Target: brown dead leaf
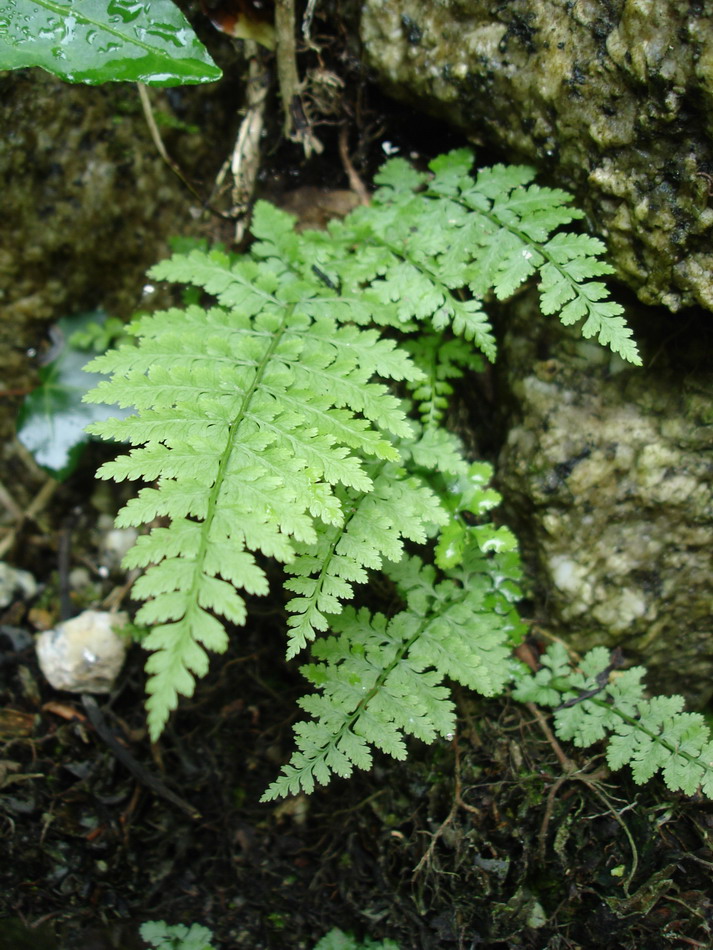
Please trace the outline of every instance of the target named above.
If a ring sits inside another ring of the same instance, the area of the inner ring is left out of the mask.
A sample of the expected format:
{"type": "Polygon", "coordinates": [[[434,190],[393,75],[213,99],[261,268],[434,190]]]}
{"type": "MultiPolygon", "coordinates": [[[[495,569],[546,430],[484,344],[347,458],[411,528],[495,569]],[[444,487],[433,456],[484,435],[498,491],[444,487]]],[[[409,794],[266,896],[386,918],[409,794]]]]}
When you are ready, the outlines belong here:
{"type": "Polygon", "coordinates": [[[4,739],[23,738],[30,736],[34,731],[37,719],[35,714],[9,708],[0,708],[0,738],[4,739]]]}

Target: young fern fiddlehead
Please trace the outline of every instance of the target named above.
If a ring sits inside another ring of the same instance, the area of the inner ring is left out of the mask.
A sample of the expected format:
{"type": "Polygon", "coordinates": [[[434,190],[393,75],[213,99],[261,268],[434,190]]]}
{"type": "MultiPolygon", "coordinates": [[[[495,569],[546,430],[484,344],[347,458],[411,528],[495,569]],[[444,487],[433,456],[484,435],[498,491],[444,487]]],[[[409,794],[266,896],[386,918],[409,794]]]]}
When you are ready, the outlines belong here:
{"type": "Polygon", "coordinates": [[[402,756],[405,733],[430,739],[452,729],[453,709],[441,681],[448,676],[489,696],[502,690],[510,675],[508,650],[520,627],[514,607],[519,569],[513,536],[485,517],[498,497],[487,487],[486,466],[468,468],[459,442],[441,424],[451,377],[495,355],[495,340],[482,302],[489,293],[505,298],[530,276],[539,276],[543,309],[571,322],[586,315],[584,329],[636,364],[640,360],[619,311],[592,277],[608,272],[595,239],[552,232],[580,215],[563,192],[535,187],[530,169],[498,167],[470,176],[471,154],[463,149],[433,161],[430,173],[416,171],[399,158],[380,171],[374,202],[321,232],[295,232],[293,218],[262,201],[255,207],[253,247],[239,257],[197,251],[177,255],[153,268],[150,276],[194,285],[217,301],[209,310],[195,304],[140,318],[129,328],[135,340],[92,361],[89,370],[111,374],[87,399],[136,409],[133,417],[94,424],[91,433],[133,444],[131,452],[101,467],[99,477],[149,481],[118,515],[118,525],[155,524],[125,557],[126,567],[147,569],[133,587],[133,596],[145,602],[135,619],[153,628],[146,639],[150,734],[158,737],[171,711],[208,667],[207,651],[226,650],[226,624],[242,625],[247,617],[242,592],[266,594],[268,584],[259,559],[267,557],[285,564],[290,658],[312,642],[316,663],[304,671],[319,692],[302,704],[313,720],[297,728],[298,752],[267,796],[298,790],[368,763],[371,744],[402,756]],[[407,605],[393,618],[343,606],[372,570],[385,568],[407,605]],[[436,543],[434,560],[445,576],[437,582],[432,568],[406,558],[405,542],[436,543]],[[461,514],[466,508],[481,522],[469,527],[461,514]],[[399,384],[413,395],[399,398],[391,389],[399,384]]]}

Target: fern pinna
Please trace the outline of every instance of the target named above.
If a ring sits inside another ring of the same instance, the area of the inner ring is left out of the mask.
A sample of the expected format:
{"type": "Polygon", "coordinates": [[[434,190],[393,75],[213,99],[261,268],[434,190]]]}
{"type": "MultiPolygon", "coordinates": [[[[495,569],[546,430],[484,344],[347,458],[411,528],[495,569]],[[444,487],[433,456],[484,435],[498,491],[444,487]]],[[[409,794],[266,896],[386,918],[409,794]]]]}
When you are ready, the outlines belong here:
{"type": "Polygon", "coordinates": [[[289,600],[288,657],[314,642],[315,662],[304,670],[318,692],[302,704],[313,720],[297,729],[298,752],[268,796],[297,790],[368,764],[371,744],[401,756],[404,733],[430,739],[453,729],[453,710],[441,681],[447,676],[491,696],[505,687],[508,649],[520,626],[513,608],[519,571],[512,535],[488,522],[487,512],[497,498],[487,487],[483,467],[468,468],[458,440],[440,425],[453,377],[495,356],[494,336],[482,304],[489,293],[504,298],[531,276],[539,277],[543,312],[558,312],[565,323],[585,317],[584,329],[636,364],[640,360],[617,305],[605,300],[604,285],[591,279],[609,270],[599,259],[602,245],[591,237],[551,232],[580,215],[563,192],[532,186],[529,168],[497,166],[471,177],[472,154],[462,149],[434,161],[428,174],[394,159],[379,174],[373,202],[323,231],[296,233],[292,217],[261,201],[255,209],[252,247],[240,256],[201,251],[179,254],[153,268],[151,277],[191,284],[216,301],[209,309],[195,304],[137,318],[129,329],[134,341],[94,359],[88,369],[110,375],[87,399],[136,409],[133,416],[93,424],[92,434],[133,444],[133,450],[100,468],[99,477],[150,482],[118,514],[118,525],[155,524],[125,557],[126,568],[145,568],[132,594],[145,602],[135,619],[148,627],[148,717],[151,736],[158,737],[180,694],[189,695],[208,665],[208,652],[226,650],[226,625],[246,622],[243,593],[268,593],[261,557],[284,563],[289,600]],[[373,570],[386,570],[402,593],[406,609],[390,618],[343,606],[373,570]],[[433,544],[441,579],[407,555],[406,542],[433,544]],[[481,521],[470,528],[461,515],[467,508],[481,521]]]}
{"type": "Polygon", "coordinates": [[[692,795],[700,788],[708,798],[713,798],[713,739],[703,714],[683,712],[684,700],[679,695],[645,698],[642,680],[646,671],[642,666],[617,671],[606,648],[597,647],[588,652],[574,670],[565,646],[556,641],[544,654],[541,668],[534,676],[524,675],[513,693],[515,699],[554,708],[555,728],[558,736],[584,748],[607,738],[607,762],[613,770],[629,765],[635,782],[642,785],[660,771],[668,789],[692,795]]]}

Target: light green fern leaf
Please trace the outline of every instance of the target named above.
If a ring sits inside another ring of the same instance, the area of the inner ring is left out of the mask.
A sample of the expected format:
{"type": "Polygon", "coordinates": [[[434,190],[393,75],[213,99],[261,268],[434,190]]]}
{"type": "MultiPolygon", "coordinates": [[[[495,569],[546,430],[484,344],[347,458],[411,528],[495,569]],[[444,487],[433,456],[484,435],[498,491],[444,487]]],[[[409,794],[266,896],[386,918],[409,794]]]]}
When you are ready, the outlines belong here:
{"type": "Polygon", "coordinates": [[[286,589],[298,594],[286,604],[292,615],[288,620],[289,634],[288,658],[293,657],[321,632],[327,630],[342,609],[342,604],[353,597],[353,584],[367,582],[367,571],[381,569],[386,560],[398,562],[404,554],[404,539],[423,544],[447,519],[446,512],[431,488],[420,478],[391,463],[383,463],[368,470],[373,484],[370,493],[343,491],[339,494],[345,516],[342,525],[326,525],[318,530],[318,542],[296,548],[297,557],[285,568],[292,576],[285,584],[286,589]]]}
{"type": "MultiPolygon", "coordinates": [[[[523,630],[513,605],[519,594],[519,567],[513,535],[486,518],[497,497],[466,461],[459,440],[440,425],[454,378],[496,354],[493,332],[483,306],[487,296],[509,297],[529,278],[539,278],[543,310],[569,322],[584,318],[584,336],[594,335],[633,362],[639,360],[618,306],[606,299],[599,241],[559,230],[580,216],[564,192],[535,185],[531,168],[498,166],[471,174],[472,154],[462,149],[434,161],[429,172],[416,171],[400,158],[383,166],[371,207],[360,207],[324,232],[297,232],[294,218],[262,201],[255,206],[253,246],[243,255],[192,250],[153,267],[151,277],[192,285],[190,300],[207,293],[217,305],[205,308],[194,303],[137,319],[128,331],[137,340],[95,359],[88,369],[108,374],[88,400],[134,408],[134,415],[93,425],[92,433],[129,444],[132,450],[102,467],[100,477],[147,482],[118,515],[118,525],[154,525],[125,557],[126,566],[146,570],[133,589],[142,606],[136,622],[149,624],[149,726],[155,739],[181,694],[190,695],[212,652],[226,649],[227,627],[246,620],[245,596],[267,593],[264,557],[283,563],[290,593],[289,656],[312,641],[316,663],[306,671],[318,692],[303,703],[312,720],[297,727],[296,755],[273,790],[306,789],[369,763],[374,746],[400,758],[408,734],[431,740],[452,728],[452,708],[442,681],[448,676],[488,696],[501,692],[509,675],[508,650],[523,630]],[[407,607],[391,619],[342,608],[372,571],[385,569],[385,561],[407,607]],[[442,579],[405,555],[407,542],[434,545],[442,579]],[[425,331],[429,335],[403,346],[404,337],[425,331]]],[[[569,704],[560,728],[581,742],[612,728],[607,712],[569,704]]],[[[569,685],[569,699],[600,673],[584,667],[569,685]]],[[[544,675],[535,684],[541,695],[561,695],[544,675]]],[[[680,742],[691,748],[699,738],[692,722],[680,742]]],[[[633,718],[643,718],[642,707],[622,697],[633,718]]],[[[671,783],[681,779],[670,759],[664,767],[671,783]]],[[[642,746],[640,771],[649,768],[651,752],[642,746]]]]}
{"type": "Polygon", "coordinates": [[[684,700],[679,696],[656,696],[645,699],[642,681],[645,670],[638,666],[622,672],[615,670],[606,648],[595,648],[584,657],[578,671],[572,669],[564,646],[556,642],[543,657],[543,667],[533,676],[525,676],[513,692],[514,698],[553,707],[557,735],[583,748],[603,739],[607,739],[607,762],[613,770],[629,765],[635,782],[642,784],[660,772],[669,789],[691,795],[700,788],[707,797],[713,797],[713,744],[709,728],[701,714],[683,712],[684,700]]]}
{"type": "Polygon", "coordinates": [[[387,572],[407,601],[407,608],[391,618],[348,607],[329,623],[337,636],[315,641],[313,652],[316,662],[303,667],[304,674],[318,691],[299,703],[312,718],[295,727],[296,753],[264,795],[264,801],[299,791],[312,792],[316,783],[325,784],[333,774],[347,778],[355,768],[370,768],[373,747],[400,759],[406,755],[405,737],[410,735],[428,742],[453,732],[454,708],[442,679],[448,677],[489,696],[502,692],[510,677],[507,659],[523,628],[513,605],[519,593],[502,582],[520,576],[516,563],[494,562],[474,550],[450,579],[436,582],[435,570],[413,556],[388,565],[387,572]]]}
{"type": "Polygon", "coordinates": [[[426,192],[462,204],[473,213],[462,221],[472,242],[468,286],[477,298],[492,291],[500,300],[510,297],[521,284],[533,275],[539,276],[542,312],[546,314],[557,313],[566,326],[585,318],[581,333],[587,338],[594,337],[637,366],[641,361],[620,305],[608,300],[608,292],[604,284],[591,278],[612,273],[612,268],[600,260],[605,246],[595,238],[570,232],[553,232],[583,215],[571,205],[572,197],[564,191],[531,184],[535,172],[529,167],[499,165],[480,170],[473,179],[466,171],[467,151],[461,150],[431,162],[434,177],[426,192]]]}
{"type": "Polygon", "coordinates": [[[407,755],[403,734],[412,730],[431,740],[437,735],[446,735],[454,725],[454,710],[446,689],[438,685],[439,677],[418,675],[406,656],[409,645],[419,634],[418,618],[402,613],[389,621],[381,614],[372,615],[364,608],[357,612],[348,607],[333,623],[338,636],[317,641],[313,649],[318,662],[304,668],[305,675],[319,689],[318,693],[304,698],[299,705],[314,718],[295,728],[297,750],[279,778],[265,793],[264,800],[302,791],[310,793],[316,783],[325,784],[333,774],[348,778],[354,768],[370,768],[372,760],[371,746],[375,746],[401,760],[407,755]]]}
{"type": "Polygon", "coordinates": [[[368,493],[374,488],[362,458],[400,459],[392,440],[412,433],[401,406],[382,383],[370,382],[376,365],[387,379],[390,367],[401,377],[414,374],[404,353],[395,358],[392,344],[371,334],[302,313],[294,279],[272,265],[255,264],[242,308],[243,270],[223,257],[195,252],[159,266],[157,273],[209,287],[231,308],[173,310],[140,320],[133,329],[139,345],[121,347],[92,361],[94,369],[113,375],[89,395],[89,401],[134,405],[139,411],[134,416],[93,426],[94,433],[131,442],[136,448],[102,467],[99,477],[156,481],[156,486],[143,488],[118,516],[118,525],[140,525],[164,516],[172,519],[169,527],[158,527],[127,556],[126,565],[149,567],[134,589],[137,598],[148,600],[137,615],[137,623],[158,624],[144,643],[154,654],[148,663],[149,721],[152,736],[158,735],[179,694],[191,695],[195,678],[207,670],[207,650],[222,652],[228,643],[221,618],[237,625],[245,621],[245,605],[236,588],[264,594],[267,584],[252,552],[290,562],[299,546],[317,543],[316,523],[338,525],[344,520],[337,487],[368,493]]]}

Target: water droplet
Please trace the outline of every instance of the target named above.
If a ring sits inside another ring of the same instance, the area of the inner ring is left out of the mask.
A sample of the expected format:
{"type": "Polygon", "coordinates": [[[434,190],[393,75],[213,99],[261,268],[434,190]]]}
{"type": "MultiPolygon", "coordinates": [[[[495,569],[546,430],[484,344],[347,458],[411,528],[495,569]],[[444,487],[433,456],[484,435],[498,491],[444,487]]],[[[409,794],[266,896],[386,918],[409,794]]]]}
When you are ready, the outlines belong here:
{"type": "Polygon", "coordinates": [[[171,25],[158,23],[153,25],[146,31],[149,35],[157,37],[167,43],[171,43],[178,48],[186,44],[181,44],[177,31],[171,25]]]}
{"type": "MultiPolygon", "coordinates": [[[[111,0],[106,10],[114,23],[118,17],[126,24],[138,18],[144,9],[144,4],[135,0],[111,0]]],[[[149,12],[148,6],[146,8],[146,16],[149,12]]]]}

